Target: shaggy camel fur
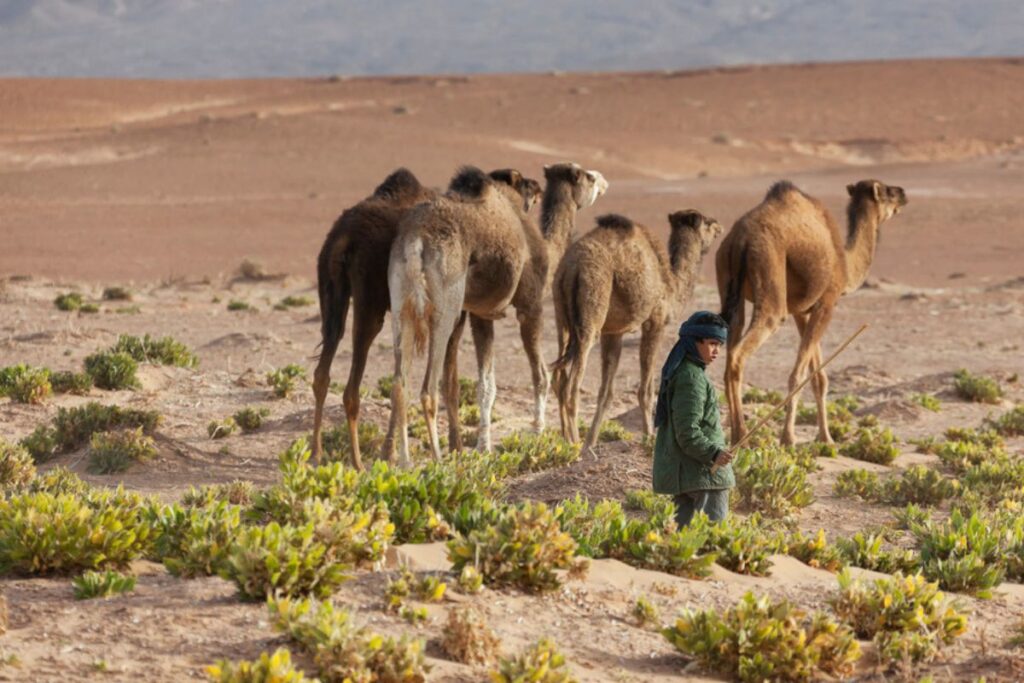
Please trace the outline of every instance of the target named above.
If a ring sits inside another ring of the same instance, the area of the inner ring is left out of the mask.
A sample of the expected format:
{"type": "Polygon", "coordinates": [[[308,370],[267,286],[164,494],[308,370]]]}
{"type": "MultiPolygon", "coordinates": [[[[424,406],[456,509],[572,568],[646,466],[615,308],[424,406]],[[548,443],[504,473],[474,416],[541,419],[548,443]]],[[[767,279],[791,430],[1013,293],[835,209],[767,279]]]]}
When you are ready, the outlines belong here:
{"type": "Polygon", "coordinates": [[[703,257],[723,229],[718,222],[693,210],[675,212],[668,217],[671,228],[667,251],[653,237],[646,227],[614,214],[600,217],[595,228],[570,247],[558,268],[552,286],[561,355],[551,366],[563,435],[574,442],[580,440],[577,419],[579,388],[591,347],[601,335],[601,382],[596,409],[583,450],[588,453],[596,441],[611,395],[622,347],[623,334],[640,329],[640,384],[637,392],[645,434],[651,434],[652,373],[662,332],[669,319],[676,317],[691,298],[703,257]]]}
{"type": "MultiPolygon", "coordinates": [[[[742,402],[743,369],[748,359],[792,313],[801,337],[796,363],[789,379],[790,392],[796,388],[810,368],[818,412],[818,440],[831,444],[826,408],[827,378],[823,370],[820,343],[840,297],[862,286],[874,257],[881,224],[898,213],[908,202],[903,189],[873,180],[863,180],[849,186],[848,223],[845,237],[824,205],[785,180],[771,186],[763,202],[739,219],[724,239],[716,254],[716,271],[723,316],[729,324],[725,385],[729,408],[733,444],[746,434],[742,402]],[[753,303],[750,325],[744,334],[745,300],[753,303]]],[[[797,395],[787,403],[786,421],[781,436],[782,444],[794,444],[797,395]]]]}
{"type": "Polygon", "coordinates": [[[444,361],[446,404],[457,402],[455,349],[468,313],[476,349],[480,416],[477,447],[490,450],[490,418],[496,391],[493,362],[493,320],[503,317],[509,304],[515,308],[524,347],[531,366],[535,402],[534,427],[542,429],[548,378],[540,353],[542,296],[549,277],[549,264],[561,254],[569,240],[577,210],[591,205],[608,187],[602,175],[570,163],[545,167],[546,188],[542,205],[542,226],[540,230],[524,213],[511,188],[486,177],[477,168],[464,168],[453,179],[447,194],[415,209],[403,220],[391,254],[389,273],[396,360],[392,410],[399,442],[399,464],[409,466],[406,409],[407,382],[414,346],[418,352],[429,345],[428,359],[421,397],[433,457],[441,456],[436,424],[438,383],[444,361]]]}
{"type": "MultiPolygon", "coordinates": [[[[370,348],[383,326],[384,317],[390,306],[387,278],[387,264],[399,222],[414,205],[435,198],[439,192],[422,186],[413,173],[403,167],[388,176],[372,195],[342,213],[328,233],[318,258],[318,285],[322,325],[321,351],[313,382],[315,402],[313,448],[314,460],[319,463],[322,452],[322,432],[324,405],[330,382],[330,367],[343,334],[350,301],[353,311],[352,360],[343,397],[355,467],[362,468],[358,436],[359,392],[370,348]]],[[[516,188],[520,192],[527,211],[540,198],[541,190],[538,181],[523,178],[515,171],[505,169],[492,172],[491,176],[516,188]]]]}

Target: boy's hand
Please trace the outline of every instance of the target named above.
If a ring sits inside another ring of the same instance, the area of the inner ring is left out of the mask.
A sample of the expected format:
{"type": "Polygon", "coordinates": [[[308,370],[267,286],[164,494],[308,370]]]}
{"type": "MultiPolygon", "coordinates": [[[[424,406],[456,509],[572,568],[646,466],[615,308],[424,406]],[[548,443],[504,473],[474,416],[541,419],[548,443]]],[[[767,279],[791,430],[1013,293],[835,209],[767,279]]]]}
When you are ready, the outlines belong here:
{"type": "Polygon", "coordinates": [[[716,470],[730,463],[734,459],[734,454],[728,450],[721,450],[713,463],[713,469],[716,470]]]}

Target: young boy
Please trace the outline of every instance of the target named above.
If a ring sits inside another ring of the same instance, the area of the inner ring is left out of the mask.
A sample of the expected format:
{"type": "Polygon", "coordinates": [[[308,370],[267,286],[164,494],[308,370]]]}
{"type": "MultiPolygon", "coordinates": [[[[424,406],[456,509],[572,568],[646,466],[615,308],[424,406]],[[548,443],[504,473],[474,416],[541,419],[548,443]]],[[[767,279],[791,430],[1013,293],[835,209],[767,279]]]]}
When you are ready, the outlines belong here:
{"type": "Polygon", "coordinates": [[[673,495],[676,507],[676,522],[680,528],[690,523],[695,514],[702,511],[713,521],[721,521],[728,513],[729,490],[736,484],[730,463],[734,455],[726,448],[721,424],[717,392],[704,371],[716,359],[728,333],[728,325],[719,315],[702,310],[693,315],[679,328],[679,339],[666,360],[662,372],[654,423],[657,430],[654,450],[653,479],[653,492],[673,495]],[[718,465],[717,470],[712,474],[712,465],[718,465]]]}

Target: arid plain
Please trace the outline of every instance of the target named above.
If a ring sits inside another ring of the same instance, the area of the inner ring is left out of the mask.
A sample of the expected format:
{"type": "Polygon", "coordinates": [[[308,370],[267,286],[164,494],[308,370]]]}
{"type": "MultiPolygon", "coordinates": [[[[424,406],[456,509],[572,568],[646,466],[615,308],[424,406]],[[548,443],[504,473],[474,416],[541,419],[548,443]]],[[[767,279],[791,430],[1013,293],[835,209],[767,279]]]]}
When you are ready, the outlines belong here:
{"type": "MultiPolygon", "coordinates": [[[[902,454],[890,468],[838,457],[811,476],[817,500],[796,517],[799,528],[841,537],[892,520],[892,507],[832,495],[838,473],[861,467],[881,472],[940,461],[909,442],[955,427],[974,427],[1024,401],[1019,375],[1024,367],[1024,58],[781,66],[672,72],[238,81],[1,80],[0,85],[0,367],[21,363],[80,371],[83,359],[125,334],[171,335],[191,347],[201,359],[197,369],[142,366],[140,390],[53,397],[39,406],[0,400],[0,435],[13,442],[54,417],[59,408],[93,400],[160,411],[159,456],[120,475],[90,475],[83,450],[58,457],[42,466],[65,465],[93,484],[124,486],[174,501],[191,486],[247,479],[264,486],[278,479],[277,454],[312,427],[313,398],[307,382],[288,399],[275,399],[262,380],[268,370],[295,362],[312,374],[320,331],[316,305],[275,310],[285,295],[316,298],[315,257],[334,219],[400,165],[410,168],[426,184],[443,187],[458,166],[512,167],[541,180],[543,164],[572,160],[606,175],[610,190],[577,218],[578,235],[607,211],[625,214],[665,238],[669,212],[694,207],[729,227],[783,177],[822,200],[844,224],[846,185],[868,177],[905,188],[909,206],[885,225],[866,286],[842,300],[823,343],[826,355],[864,322],[872,326],[830,369],[832,396],[849,394],[899,436],[902,454]],[[952,375],[959,367],[1000,380],[1006,392],[1001,405],[970,404],[954,396],[952,375]],[[250,404],[269,408],[268,424],[256,434],[209,440],[206,425],[250,404]],[[52,300],[71,290],[100,305],[97,314],[59,312],[52,300]],[[132,291],[130,306],[100,299],[111,285],[132,291]],[[921,392],[936,395],[942,410],[930,412],[910,399],[921,392]],[[248,311],[226,310],[235,299],[251,305],[248,311]]],[[[0,668],[0,680],[201,680],[204,666],[220,658],[251,658],[286,642],[271,628],[264,605],[239,602],[232,585],[218,578],[180,581],[155,564],[139,563],[137,591],[105,601],[74,601],[69,578],[3,578],[11,622],[0,644],[21,666],[0,668]]],[[[667,620],[683,607],[724,609],[748,589],[820,608],[836,585],[835,576],[780,555],[770,577],[752,578],[717,568],[709,581],[689,581],[602,560],[551,600],[496,590],[462,600],[480,603],[510,653],[543,634],[554,637],[583,681],[709,680],[658,634],[635,626],[628,615],[637,596],[648,595],[667,620]]],[[[968,634],[923,671],[940,680],[1022,680],[1024,658],[1005,643],[1024,613],[1024,586],[1006,583],[992,600],[962,599],[971,612],[968,634]]],[[[554,502],[576,494],[623,499],[628,490],[649,487],[650,462],[638,440],[598,445],[598,459],[514,480],[506,496],[554,502]]],[[[446,661],[435,645],[447,605],[431,605],[429,623],[415,628],[382,611],[384,574],[361,572],[336,595],[376,629],[427,638],[432,680],[476,681],[485,671],[446,661]]],[[[497,322],[497,438],[529,426],[532,401],[529,369],[513,317],[497,322]]],[[[750,385],[783,390],[798,340],[790,323],[756,354],[746,370],[750,385]]],[[[627,336],[609,416],[636,432],[637,335],[627,336]]],[[[371,390],[394,368],[389,324],[370,352],[363,419],[385,427],[389,403],[371,390]]],[[[719,308],[711,252],[689,310],[719,308]]],[[[443,550],[430,546],[399,550],[423,571],[444,569],[443,550]]],[[[581,417],[590,418],[600,369],[594,351],[584,385],[581,417]]],[[[344,383],[352,353],[346,337],[334,363],[333,380],[344,383]]],[[[543,343],[546,361],[556,358],[553,315],[547,315],[543,343]]],[[[858,670],[859,681],[887,679],[868,654],[858,670]]],[[[461,375],[475,376],[468,333],[460,355],[461,375]]],[[[329,424],[345,421],[339,394],[328,395],[329,424]]],[[[1006,446],[1018,458],[1024,441],[1016,436],[1006,446]]],[[[548,424],[558,424],[553,396],[548,405],[548,424]]],[[[813,439],[813,428],[801,426],[799,438],[813,439]]],[[[711,368],[720,387],[722,367],[711,368]]]]}

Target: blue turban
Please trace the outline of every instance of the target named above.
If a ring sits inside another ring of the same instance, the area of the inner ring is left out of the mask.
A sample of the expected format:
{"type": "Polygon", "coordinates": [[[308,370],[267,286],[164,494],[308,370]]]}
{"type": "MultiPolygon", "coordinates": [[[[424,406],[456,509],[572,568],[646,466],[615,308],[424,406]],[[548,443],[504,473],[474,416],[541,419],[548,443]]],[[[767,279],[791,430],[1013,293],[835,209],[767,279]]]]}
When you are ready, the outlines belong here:
{"type": "Polygon", "coordinates": [[[679,338],[667,357],[662,369],[654,420],[655,427],[659,427],[667,421],[668,411],[667,387],[676,370],[687,356],[703,368],[705,364],[696,347],[697,341],[703,339],[715,339],[723,343],[727,341],[728,325],[721,317],[708,311],[698,311],[689,317],[679,328],[679,338]]]}

